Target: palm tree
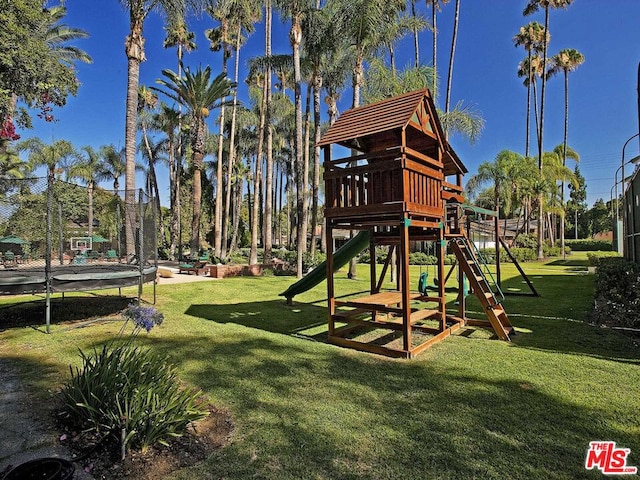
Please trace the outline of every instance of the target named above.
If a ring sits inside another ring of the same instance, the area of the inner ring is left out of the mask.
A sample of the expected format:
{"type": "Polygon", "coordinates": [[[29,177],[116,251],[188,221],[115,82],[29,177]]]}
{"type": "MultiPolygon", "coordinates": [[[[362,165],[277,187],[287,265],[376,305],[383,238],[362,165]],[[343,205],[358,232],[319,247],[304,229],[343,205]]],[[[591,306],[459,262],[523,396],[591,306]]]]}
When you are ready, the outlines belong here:
{"type": "MultiPolygon", "coordinates": [[[[238,85],[239,75],[240,48],[246,39],[246,35],[250,34],[253,30],[253,24],[258,20],[260,11],[251,0],[232,0],[229,19],[231,26],[235,29],[234,36],[234,51],[235,55],[234,70],[234,84],[238,85]]],[[[228,185],[231,185],[231,176],[234,169],[236,150],[235,146],[237,109],[238,103],[237,99],[238,93],[236,86],[233,90],[232,111],[229,144],[228,181],[228,185]]],[[[230,219],[229,215],[231,200],[231,190],[229,187],[226,193],[225,212],[223,219],[230,219]]],[[[222,235],[221,256],[226,257],[226,253],[228,228],[223,228],[222,235]]]]}
{"type": "MultiPolygon", "coordinates": [[[[543,143],[544,121],[545,93],[546,87],[547,55],[549,39],[549,8],[566,8],[571,4],[573,0],[528,0],[527,4],[523,12],[526,17],[543,7],[545,14],[542,55],[542,80],[540,106],[540,116],[538,140],[538,166],[541,171],[543,167],[543,143]]],[[[539,201],[539,208],[538,229],[538,259],[542,259],[544,256],[542,248],[542,214],[543,202],[539,201]]]]}
{"type": "Polygon", "coordinates": [[[45,40],[52,54],[56,56],[60,61],[72,67],[75,61],[79,61],[90,64],[92,61],[91,57],[84,51],[76,46],[68,45],[67,42],[83,38],[90,37],[86,31],[68,26],[64,24],[60,23],[68,11],[64,6],[60,5],[49,8],[44,11],[48,14],[47,23],[47,29],[45,35],[45,40]]]}
{"type": "Polygon", "coordinates": [[[137,123],[138,91],[140,65],[145,59],[143,28],[144,22],[151,11],[164,11],[170,19],[175,13],[184,11],[184,0],[119,0],[129,13],[130,29],[125,41],[125,51],[127,58],[127,86],[125,132],[125,212],[127,221],[125,223],[126,255],[134,254],[135,244],[134,234],[135,216],[135,162],[137,123]]]}
{"type": "Polygon", "coordinates": [[[264,230],[264,251],[263,260],[266,262],[270,259],[271,255],[273,240],[273,234],[272,230],[273,222],[273,198],[274,188],[273,184],[274,176],[273,144],[274,132],[271,124],[273,95],[272,94],[272,66],[270,61],[272,54],[272,25],[273,9],[271,0],[265,0],[265,56],[268,60],[265,72],[265,89],[266,97],[264,102],[265,108],[264,114],[265,136],[265,154],[266,158],[265,167],[265,196],[264,223],[266,227],[264,230]]]}
{"type": "Polygon", "coordinates": [[[181,207],[180,196],[182,168],[182,158],[181,153],[182,137],[180,129],[182,124],[181,117],[181,113],[165,104],[161,103],[158,112],[153,115],[150,127],[157,131],[163,132],[166,136],[166,150],[168,154],[167,160],[169,167],[170,201],[171,218],[169,228],[169,255],[172,260],[176,258],[176,253],[179,244],[180,228],[181,207]]]}
{"type": "Polygon", "coordinates": [[[198,252],[200,244],[201,197],[202,190],[201,175],[203,164],[206,127],[205,120],[209,115],[211,109],[220,107],[224,103],[224,99],[236,85],[227,78],[223,72],[211,81],[211,69],[208,65],[203,71],[200,66],[195,74],[183,66],[184,76],[179,76],[173,71],[166,69],[161,72],[167,79],[158,79],[157,83],[163,86],[165,90],[153,87],[152,88],[188,108],[191,118],[191,146],[193,158],[192,162],[194,171],[193,180],[193,211],[191,240],[190,244],[192,253],[198,252]]]}
{"type": "Polygon", "coordinates": [[[305,0],[276,0],[276,4],[280,9],[282,17],[291,18],[291,27],[289,33],[290,44],[292,48],[294,79],[295,129],[294,147],[297,187],[297,249],[298,253],[297,270],[298,279],[302,277],[302,257],[306,249],[306,209],[305,205],[306,187],[303,180],[303,130],[301,85],[302,81],[300,48],[303,39],[302,30],[302,19],[311,5],[305,5],[305,0]]]}
{"type": "Polygon", "coordinates": [[[113,181],[113,188],[116,196],[119,194],[119,180],[126,172],[124,150],[119,151],[112,145],[107,145],[100,148],[100,152],[101,164],[98,170],[96,178],[97,181],[113,181]]]}
{"type": "MultiPolygon", "coordinates": [[[[227,75],[227,63],[232,54],[233,32],[230,26],[230,11],[233,0],[210,0],[207,11],[212,18],[221,24],[217,27],[206,31],[205,34],[210,42],[210,48],[213,52],[222,50],[222,74],[227,75]]],[[[220,256],[222,251],[223,225],[223,182],[224,126],[226,121],[225,116],[226,111],[224,101],[220,109],[219,122],[220,134],[218,138],[218,159],[216,175],[215,215],[214,232],[214,248],[216,255],[220,256]]]]}
{"type": "Polygon", "coordinates": [[[506,218],[506,216],[511,210],[513,198],[512,192],[512,188],[514,181],[515,171],[519,164],[523,162],[523,157],[519,154],[515,152],[507,150],[500,151],[493,162],[484,162],[478,166],[478,172],[469,179],[467,183],[467,191],[471,194],[477,193],[484,184],[490,183],[493,189],[493,198],[497,216],[500,216],[501,206],[506,218]]]}
{"type": "MultiPolygon", "coordinates": [[[[574,49],[564,49],[552,57],[552,66],[549,71],[549,75],[553,75],[562,70],[564,77],[564,125],[562,154],[563,166],[566,166],[566,162],[568,150],[567,142],[568,138],[568,131],[569,113],[568,109],[569,103],[569,93],[568,74],[578,68],[584,61],[584,56],[578,51],[574,49]]],[[[565,237],[564,212],[561,221],[560,236],[561,244],[561,250],[564,258],[565,237]]],[[[564,182],[561,183],[561,202],[564,206],[564,182]]]]}
{"type": "Polygon", "coordinates": [[[30,138],[17,144],[16,149],[19,151],[29,151],[28,161],[31,169],[43,166],[47,168],[49,178],[53,178],[58,173],[67,168],[69,168],[75,163],[79,161],[80,157],[78,153],[70,142],[65,140],[58,140],[49,145],[44,143],[38,138],[30,138]]]}
{"type": "MultiPolygon", "coordinates": [[[[519,33],[514,36],[513,40],[516,47],[522,45],[527,52],[527,59],[524,70],[526,74],[525,86],[527,87],[527,105],[526,128],[525,156],[529,157],[530,133],[530,119],[531,97],[531,91],[532,81],[535,77],[532,71],[532,58],[533,52],[540,52],[544,41],[544,27],[537,22],[531,22],[520,28],[519,33]]],[[[521,64],[518,76],[524,76],[525,74],[521,74],[523,64],[521,64]]],[[[549,40],[547,33],[547,43],[549,40]]]]}
{"type": "Polygon", "coordinates": [[[93,195],[98,176],[101,166],[101,161],[100,152],[95,151],[92,146],[84,146],[82,149],[84,156],[79,163],[72,166],[70,170],[71,178],[78,178],[85,182],[87,186],[88,208],[88,236],[93,235],[93,220],[94,216],[93,205],[93,195]]]}

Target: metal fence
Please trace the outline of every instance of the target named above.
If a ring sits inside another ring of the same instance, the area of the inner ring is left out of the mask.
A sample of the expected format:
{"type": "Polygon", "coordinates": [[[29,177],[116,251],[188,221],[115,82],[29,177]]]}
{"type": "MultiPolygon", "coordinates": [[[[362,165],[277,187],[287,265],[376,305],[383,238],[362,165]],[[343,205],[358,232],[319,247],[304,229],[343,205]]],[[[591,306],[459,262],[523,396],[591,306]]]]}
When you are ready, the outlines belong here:
{"type": "Polygon", "coordinates": [[[639,174],[640,170],[636,170],[623,195],[623,210],[622,214],[623,220],[623,254],[626,259],[636,262],[640,262],[640,176],[639,174]]]}

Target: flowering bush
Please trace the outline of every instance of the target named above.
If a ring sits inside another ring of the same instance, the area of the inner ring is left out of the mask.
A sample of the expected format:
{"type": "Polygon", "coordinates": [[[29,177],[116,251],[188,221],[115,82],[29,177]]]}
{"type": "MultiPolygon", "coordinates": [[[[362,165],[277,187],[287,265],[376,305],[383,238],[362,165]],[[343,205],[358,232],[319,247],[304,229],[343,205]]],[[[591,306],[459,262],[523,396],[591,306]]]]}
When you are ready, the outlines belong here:
{"type": "Polygon", "coordinates": [[[145,306],[133,304],[130,304],[123,314],[123,315],[127,321],[132,321],[135,328],[134,333],[142,329],[146,330],[147,334],[156,325],[161,325],[164,319],[164,315],[151,306],[145,306]]]}
{"type": "Polygon", "coordinates": [[[20,139],[20,135],[17,134],[15,130],[15,126],[11,117],[8,117],[4,119],[0,128],[0,140],[7,140],[14,141],[20,139]]]}
{"type": "Polygon", "coordinates": [[[158,443],[165,445],[173,438],[183,435],[192,421],[206,417],[207,411],[199,404],[200,390],[181,388],[175,371],[165,358],[148,349],[133,346],[133,341],[143,329],[148,332],[155,326],[163,322],[164,316],[153,307],[132,304],[122,313],[126,320],[117,337],[90,354],[81,353],[82,368],[71,368],[71,380],[64,386],[65,409],[74,426],[87,431],[92,430],[105,438],[110,437],[119,442],[122,460],[131,447],[143,450],[158,443]],[[130,320],[134,325],[133,332],[124,342],[120,341],[125,328],[130,320]]]}

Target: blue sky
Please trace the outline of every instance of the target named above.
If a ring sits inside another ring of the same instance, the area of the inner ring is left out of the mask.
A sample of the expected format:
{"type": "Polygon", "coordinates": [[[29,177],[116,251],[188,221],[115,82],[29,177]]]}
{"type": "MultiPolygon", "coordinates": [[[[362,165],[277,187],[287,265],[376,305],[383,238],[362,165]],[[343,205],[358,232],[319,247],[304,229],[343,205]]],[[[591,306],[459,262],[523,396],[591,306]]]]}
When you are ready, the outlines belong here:
{"type": "MultiPolygon", "coordinates": [[[[637,75],[640,58],[640,0],[618,0],[611,2],[592,0],[576,0],[568,10],[551,11],[549,55],[566,48],[575,48],[585,55],[585,63],[569,76],[570,106],[569,143],[581,156],[580,169],[587,182],[589,206],[600,197],[609,201],[614,173],[621,163],[622,146],[628,138],[638,132],[637,75]]],[[[522,16],[525,0],[461,0],[460,22],[452,89],[452,106],[460,99],[480,111],[485,121],[485,128],[479,140],[472,145],[462,138],[453,137],[450,142],[472,174],[481,162],[493,159],[500,150],[508,149],[524,153],[526,105],[526,90],[516,73],[518,64],[525,56],[524,50],[514,47],[512,39],[521,26],[532,20],[544,21],[542,12],[526,19],[522,16]]],[[[24,137],[37,136],[47,142],[59,139],[71,140],[76,146],[113,144],[120,147],[124,145],[124,121],[127,63],[124,51],[124,41],[129,29],[128,14],[117,0],[102,1],[67,0],[66,24],[89,31],[91,37],[76,43],[93,57],[94,64],[77,66],[81,86],[77,97],[70,98],[66,107],[56,110],[57,123],[46,123],[34,117],[34,130],[18,132],[24,137]]],[[[177,69],[175,49],[166,50],[161,46],[165,35],[161,18],[153,14],[145,24],[147,61],[141,65],[140,82],[152,86],[163,68],[177,69]]],[[[545,116],[545,151],[563,142],[564,94],[562,77],[558,76],[548,83],[545,116]]],[[[211,65],[215,73],[220,70],[220,55],[209,50],[203,31],[214,26],[213,20],[205,16],[190,20],[190,29],[196,33],[197,50],[184,58],[188,66],[211,65]]],[[[454,9],[453,0],[439,16],[438,64],[442,77],[446,76],[454,9]]],[[[243,71],[249,56],[263,53],[263,32],[259,27],[241,54],[241,67],[243,71]]],[[[274,53],[289,53],[287,24],[274,20],[274,53]]],[[[408,39],[397,48],[399,66],[408,64],[413,57],[412,40],[408,39]]],[[[431,33],[422,32],[421,55],[423,63],[431,64],[431,33]]],[[[627,160],[638,154],[639,143],[632,140],[625,151],[627,160]]],[[[168,196],[167,172],[160,171],[162,195],[168,196]]],[[[340,109],[349,108],[351,92],[346,90],[340,109]]],[[[247,97],[241,70],[240,97],[247,97]]],[[[210,128],[216,132],[215,114],[210,119],[210,128]]]]}

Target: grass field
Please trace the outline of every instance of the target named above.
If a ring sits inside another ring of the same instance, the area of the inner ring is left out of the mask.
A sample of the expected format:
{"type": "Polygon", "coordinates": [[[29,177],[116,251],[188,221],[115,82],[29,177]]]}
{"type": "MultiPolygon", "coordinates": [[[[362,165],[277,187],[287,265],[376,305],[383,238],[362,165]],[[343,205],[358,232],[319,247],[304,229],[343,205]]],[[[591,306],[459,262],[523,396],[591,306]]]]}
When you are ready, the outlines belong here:
{"type": "MultiPolygon", "coordinates": [[[[166,322],[139,341],[168,355],[184,381],[200,388],[213,403],[230,410],[236,427],[232,442],[201,465],[173,474],[178,479],[550,479],[602,478],[600,472],[583,468],[589,441],[610,439],[631,450],[627,464],[640,466],[640,350],[635,339],[585,323],[591,307],[593,276],[586,274],[586,257],[576,254],[568,260],[524,265],[542,297],[508,297],[503,304],[518,332],[511,343],[492,340],[488,332],[480,330],[450,337],[413,360],[395,360],[327,345],[325,283],[297,297],[290,307],[277,295],[295,280],[290,277],[238,278],[158,287],[158,308],[165,314],[166,322]]],[[[101,321],[82,328],[68,322],[53,324],[51,336],[32,328],[4,328],[0,319],[0,356],[15,361],[34,395],[44,401],[67,379],[69,365],[79,365],[78,347],[87,350],[115,335],[122,323],[101,321]]],[[[366,265],[359,268],[360,280],[347,280],[342,271],[336,282],[340,293],[367,290],[366,265]]],[[[522,282],[511,265],[503,265],[504,289],[522,289],[522,282]]],[[[481,311],[475,299],[469,298],[468,309],[481,311]]],[[[415,286],[421,269],[415,266],[412,272],[415,286]]],[[[78,300],[66,298],[67,305],[83,303],[78,300]]],[[[10,300],[0,297],[0,306],[10,300]]]]}

